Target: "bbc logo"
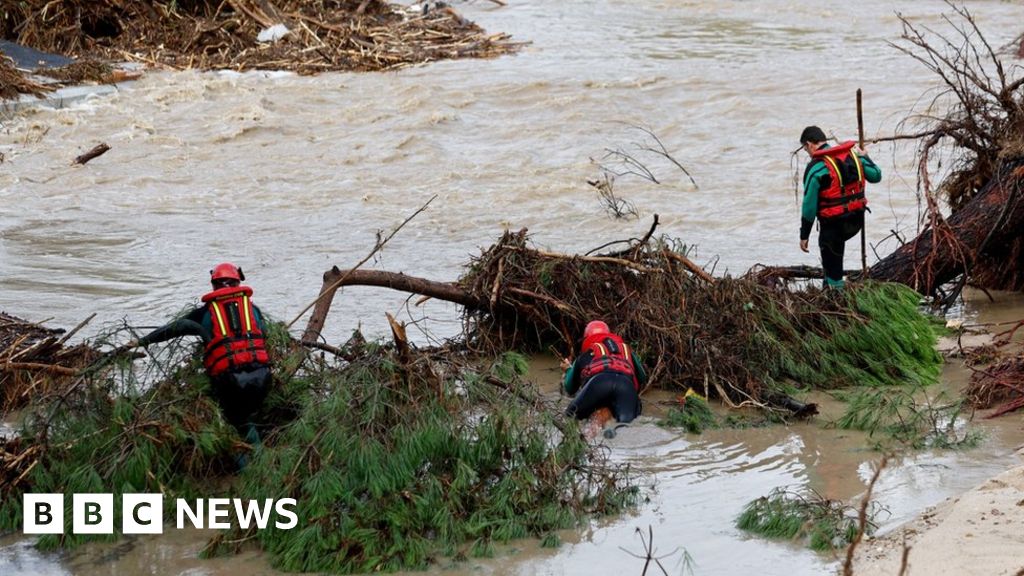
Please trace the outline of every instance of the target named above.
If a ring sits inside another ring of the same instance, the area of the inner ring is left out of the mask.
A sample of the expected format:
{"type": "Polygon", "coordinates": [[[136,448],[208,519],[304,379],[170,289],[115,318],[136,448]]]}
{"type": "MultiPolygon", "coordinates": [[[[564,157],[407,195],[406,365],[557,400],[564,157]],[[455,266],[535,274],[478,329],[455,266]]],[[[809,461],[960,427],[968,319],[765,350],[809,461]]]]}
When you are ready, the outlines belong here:
{"type": "MultiPolygon", "coordinates": [[[[107,493],[72,494],[72,532],[78,534],[112,534],[114,530],[114,507],[113,494],[107,493]]],[[[121,525],[123,534],[158,534],[163,532],[163,494],[123,494],[122,499],[123,504],[121,525]]],[[[28,534],[62,534],[64,530],[64,495],[59,493],[26,494],[23,499],[24,521],[23,533],[28,534]]]]}
{"type": "MultiPolygon", "coordinates": [[[[222,498],[196,499],[194,503],[179,497],[175,502],[175,524],[178,529],[183,529],[190,525],[195,528],[229,529],[231,516],[243,531],[252,525],[261,530],[266,528],[275,517],[274,528],[288,530],[297,526],[298,518],[294,509],[298,502],[294,498],[251,500],[222,498]]],[[[84,493],[72,495],[72,534],[113,534],[115,517],[114,495],[110,493],[84,493]]],[[[121,495],[122,509],[120,531],[124,534],[161,534],[163,530],[164,496],[159,493],[129,493],[121,495]]],[[[65,529],[65,495],[58,493],[25,493],[23,497],[23,534],[63,534],[65,529]]]]}

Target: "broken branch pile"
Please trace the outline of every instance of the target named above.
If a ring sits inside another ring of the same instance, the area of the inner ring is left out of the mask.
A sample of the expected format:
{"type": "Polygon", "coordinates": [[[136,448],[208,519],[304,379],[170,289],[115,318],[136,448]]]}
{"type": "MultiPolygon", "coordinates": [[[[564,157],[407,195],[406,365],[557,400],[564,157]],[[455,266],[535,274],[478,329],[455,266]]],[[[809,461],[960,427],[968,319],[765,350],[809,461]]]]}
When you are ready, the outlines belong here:
{"type": "Polygon", "coordinates": [[[820,290],[793,291],[763,286],[750,277],[713,279],[688,259],[679,242],[667,239],[638,241],[625,250],[602,256],[561,255],[529,248],[524,231],[506,234],[474,261],[459,284],[482,306],[466,309],[468,343],[481,349],[543,349],[554,344],[567,356],[589,320],[606,319],[649,360],[651,381],[663,388],[703,390],[735,403],[751,400],[756,404],[768,402],[791,380],[802,386],[834,388],[858,384],[882,385],[908,382],[933,383],[941,361],[933,348],[935,337],[930,322],[917,311],[917,294],[893,284],[870,284],[839,294],[820,290]]]}
{"type": "Polygon", "coordinates": [[[985,417],[992,418],[1024,408],[1024,348],[1014,337],[1024,325],[1024,320],[1020,320],[1014,326],[996,335],[993,345],[988,345],[969,350],[967,365],[972,371],[972,375],[964,393],[967,401],[976,408],[994,410],[985,417]]]}
{"type": "Polygon", "coordinates": [[[178,68],[290,70],[305,74],[336,70],[364,71],[393,69],[408,65],[444,59],[499,56],[517,49],[505,34],[489,34],[448,7],[423,8],[415,12],[380,0],[194,0],[190,1],[128,0],[0,0],[0,36],[37,49],[75,56],[100,56],[113,61],[134,60],[149,64],[159,63],[178,68]],[[284,35],[278,40],[267,39],[271,32],[284,35]]]}
{"type": "Polygon", "coordinates": [[[320,334],[336,288],[352,285],[373,285],[411,292],[463,305],[465,344],[480,352],[557,349],[562,356],[571,356],[578,348],[577,339],[588,321],[607,319],[649,361],[650,382],[660,388],[704,391],[732,403],[771,404],[789,382],[808,387],[833,388],[859,384],[934,383],[942,360],[934,350],[935,336],[930,320],[918,313],[918,294],[900,285],[871,283],[838,294],[816,290],[796,291],[762,285],[756,276],[713,278],[688,258],[682,244],[670,239],[651,240],[649,235],[621,251],[595,256],[567,255],[530,248],[525,231],[509,232],[470,264],[468,271],[458,282],[439,282],[388,271],[333,269],[324,274],[323,294],[305,332],[307,341],[320,334]]]}
{"type": "Polygon", "coordinates": [[[63,330],[50,329],[0,312],[0,414],[22,407],[32,400],[68,383],[76,376],[79,370],[93,362],[100,355],[96,350],[84,344],[68,347],[64,345],[77,329],[66,334],[63,330]]]}
{"type": "MultiPolygon", "coordinates": [[[[169,518],[175,498],[209,498],[224,494],[245,499],[296,498],[299,525],[293,530],[237,531],[211,540],[206,553],[230,553],[244,541],[261,545],[276,566],[289,571],[365,572],[424,567],[441,559],[491,554],[493,544],[534,535],[551,546],[559,542],[555,530],[573,527],[592,514],[617,513],[637,496],[624,468],[608,463],[602,453],[583,439],[576,424],[545,406],[534,388],[522,380],[526,359],[513,353],[487,359],[452,350],[418,350],[354,339],[344,347],[345,361],[297,352],[280,323],[267,332],[276,381],[257,422],[264,440],[252,445],[227,424],[209,393],[209,383],[193,350],[171,344],[146,348],[150,358],[134,367],[122,357],[105,370],[88,372],[76,385],[32,404],[16,439],[0,440],[0,534],[21,528],[23,492],[163,492],[169,518]],[[248,463],[239,475],[230,477],[244,456],[248,463]],[[141,374],[160,375],[154,384],[141,374]]],[[[40,548],[71,547],[97,537],[68,532],[39,539],[40,548]]],[[[115,516],[121,517],[121,498],[115,497],[115,516]]]]}
{"type": "Polygon", "coordinates": [[[37,96],[41,96],[45,93],[53,89],[23,76],[17,69],[12,61],[0,52],[0,100],[9,100],[18,98],[20,94],[29,94],[37,96]]]}
{"type": "Polygon", "coordinates": [[[965,394],[969,403],[978,408],[994,408],[993,412],[986,417],[993,417],[1024,408],[1024,353],[1017,356],[1003,359],[994,364],[983,369],[975,370],[972,375],[965,394]]]}

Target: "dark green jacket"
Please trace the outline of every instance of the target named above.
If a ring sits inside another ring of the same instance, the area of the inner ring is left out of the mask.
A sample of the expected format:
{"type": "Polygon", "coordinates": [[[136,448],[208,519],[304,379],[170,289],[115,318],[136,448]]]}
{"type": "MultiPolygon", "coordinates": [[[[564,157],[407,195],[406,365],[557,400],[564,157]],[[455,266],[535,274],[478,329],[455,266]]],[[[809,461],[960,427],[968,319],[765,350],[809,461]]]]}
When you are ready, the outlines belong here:
{"type": "MultiPolygon", "coordinates": [[[[203,305],[194,309],[184,316],[176,319],[139,339],[139,344],[143,346],[185,336],[200,336],[204,344],[208,343],[212,338],[213,328],[211,315],[208,306],[203,305]]],[[[258,307],[253,305],[253,314],[261,332],[266,336],[266,328],[262,313],[258,307]]]]}

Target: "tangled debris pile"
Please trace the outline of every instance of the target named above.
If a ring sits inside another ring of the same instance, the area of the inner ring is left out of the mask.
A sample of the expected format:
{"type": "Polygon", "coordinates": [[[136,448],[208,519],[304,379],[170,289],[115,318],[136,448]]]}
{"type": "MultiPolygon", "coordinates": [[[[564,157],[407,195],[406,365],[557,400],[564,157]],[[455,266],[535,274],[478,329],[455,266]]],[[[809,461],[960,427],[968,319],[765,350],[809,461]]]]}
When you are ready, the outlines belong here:
{"type": "MultiPolygon", "coordinates": [[[[784,392],[789,385],[829,389],[853,385],[930,384],[938,378],[941,360],[934,347],[936,337],[932,322],[918,311],[919,295],[905,287],[893,284],[865,283],[839,294],[812,289],[800,291],[763,285],[756,276],[713,278],[687,258],[682,244],[669,238],[651,239],[654,228],[643,239],[631,241],[625,250],[594,256],[556,254],[529,246],[526,231],[508,232],[475,259],[459,282],[437,282],[394,272],[334,269],[325,273],[323,293],[347,285],[383,286],[463,304],[466,344],[479,352],[556,349],[563,357],[573,354],[586,323],[595,318],[605,319],[650,362],[650,385],[684,391],[689,389],[719,397],[730,404],[764,406],[785,404],[784,392]]],[[[323,298],[314,317],[325,315],[331,298],[323,298]]],[[[306,333],[319,334],[319,327],[306,333]]]]}
{"type": "Polygon", "coordinates": [[[75,377],[80,370],[97,359],[99,352],[87,345],[81,344],[71,347],[63,346],[84,323],[70,332],[46,328],[37,324],[0,312],[0,415],[28,404],[32,398],[47,394],[51,391],[64,385],[75,377]]]}
{"type": "MultiPolygon", "coordinates": [[[[441,558],[488,554],[494,543],[532,536],[557,545],[555,530],[571,527],[593,514],[616,513],[632,503],[637,495],[625,468],[607,462],[604,454],[584,440],[576,424],[545,405],[534,389],[522,380],[526,361],[514,352],[489,359],[454,350],[420,350],[353,339],[344,349],[345,359],[309,355],[295,346],[279,323],[269,330],[268,341],[274,363],[274,386],[258,420],[263,442],[245,441],[224,419],[208,391],[209,382],[188,346],[149,346],[150,359],[130,365],[124,357],[103,356],[104,370],[91,370],[73,384],[33,402],[16,439],[0,439],[0,533],[19,529],[22,492],[163,492],[169,511],[175,498],[208,498],[220,492],[243,499],[296,498],[299,529],[269,529],[213,539],[207,553],[229,553],[242,542],[259,543],[277,567],[291,571],[357,572],[425,567],[441,558]]],[[[111,537],[69,534],[44,536],[38,543],[41,548],[70,547],[90,539],[111,537]]]]}
{"type": "Polygon", "coordinates": [[[979,409],[992,409],[987,418],[995,417],[1024,408],[1024,347],[1015,336],[1024,325],[1024,319],[996,335],[992,344],[978,347],[967,351],[967,366],[973,371],[964,396],[972,406],[979,409]]]}
{"type": "Polygon", "coordinates": [[[5,56],[0,51],[0,100],[5,100],[16,99],[22,94],[28,94],[36,96],[41,96],[47,92],[52,90],[52,88],[23,76],[15,66],[12,60],[5,56]]]}
{"type": "Polygon", "coordinates": [[[189,2],[153,0],[0,0],[0,36],[37,49],[66,55],[99,57],[111,61],[132,61],[182,68],[247,70],[252,69],[290,70],[305,74],[339,70],[354,71],[386,70],[443,59],[492,57],[513,52],[519,47],[504,34],[490,35],[446,5],[424,5],[415,10],[381,0],[194,0],[189,2]]]}

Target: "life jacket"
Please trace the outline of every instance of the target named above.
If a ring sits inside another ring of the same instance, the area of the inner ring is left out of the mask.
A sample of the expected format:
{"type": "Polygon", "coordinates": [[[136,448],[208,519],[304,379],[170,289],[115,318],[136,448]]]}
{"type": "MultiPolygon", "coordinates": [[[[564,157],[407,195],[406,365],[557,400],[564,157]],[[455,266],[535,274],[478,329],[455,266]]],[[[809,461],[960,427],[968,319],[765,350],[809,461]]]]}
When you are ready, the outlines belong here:
{"type": "Polygon", "coordinates": [[[201,297],[211,317],[212,329],[212,339],[205,345],[204,358],[204,365],[209,375],[213,377],[226,373],[250,369],[256,366],[265,366],[269,364],[269,358],[266,350],[264,336],[256,319],[250,299],[253,291],[249,286],[222,287],[201,297]]]}
{"type": "Polygon", "coordinates": [[[867,206],[867,200],[865,196],[865,180],[862,162],[852,149],[855,144],[852,140],[833,147],[820,149],[811,154],[813,158],[824,162],[831,177],[830,187],[819,191],[817,218],[825,220],[853,213],[863,212],[867,206]]]}
{"type": "Polygon", "coordinates": [[[638,392],[640,387],[632,359],[632,353],[619,335],[608,333],[595,335],[585,340],[582,347],[582,352],[590,351],[593,359],[583,369],[581,375],[584,382],[599,373],[608,372],[621,374],[631,377],[635,388],[638,392]]]}

